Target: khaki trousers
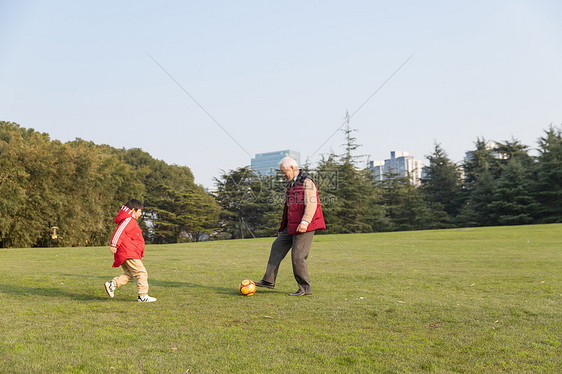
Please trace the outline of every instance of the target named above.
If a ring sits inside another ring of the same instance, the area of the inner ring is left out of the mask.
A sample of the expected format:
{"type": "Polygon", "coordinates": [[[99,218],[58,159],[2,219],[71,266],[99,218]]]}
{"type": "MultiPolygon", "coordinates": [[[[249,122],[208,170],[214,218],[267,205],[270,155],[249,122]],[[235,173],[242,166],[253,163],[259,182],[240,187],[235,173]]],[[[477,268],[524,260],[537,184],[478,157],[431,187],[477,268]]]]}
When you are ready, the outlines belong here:
{"type": "Polygon", "coordinates": [[[148,277],[147,272],[141,260],[139,259],[128,259],[121,265],[124,270],[124,274],[112,279],[116,287],[119,287],[126,284],[135,278],[137,279],[137,284],[138,292],[139,296],[143,296],[148,294],[148,277]]]}

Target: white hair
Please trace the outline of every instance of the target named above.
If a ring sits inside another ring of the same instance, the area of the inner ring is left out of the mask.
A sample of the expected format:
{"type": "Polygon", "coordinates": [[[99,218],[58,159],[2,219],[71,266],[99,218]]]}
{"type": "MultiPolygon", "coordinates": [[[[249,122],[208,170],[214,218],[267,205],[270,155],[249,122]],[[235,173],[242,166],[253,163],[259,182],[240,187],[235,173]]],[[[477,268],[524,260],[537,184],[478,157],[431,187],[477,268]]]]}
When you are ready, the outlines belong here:
{"type": "Polygon", "coordinates": [[[298,169],[298,165],[296,161],[292,158],[287,156],[288,157],[284,157],[279,163],[279,168],[283,168],[287,169],[293,166],[297,169],[298,169]]]}

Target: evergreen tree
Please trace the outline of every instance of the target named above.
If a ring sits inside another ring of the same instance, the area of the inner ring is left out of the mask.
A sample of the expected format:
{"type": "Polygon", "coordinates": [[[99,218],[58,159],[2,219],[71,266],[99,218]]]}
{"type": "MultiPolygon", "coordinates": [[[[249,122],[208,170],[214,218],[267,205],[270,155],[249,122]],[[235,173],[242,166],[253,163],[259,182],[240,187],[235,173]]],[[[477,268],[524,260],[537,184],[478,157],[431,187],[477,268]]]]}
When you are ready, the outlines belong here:
{"type": "Polygon", "coordinates": [[[425,175],[422,179],[421,192],[425,200],[433,204],[434,209],[434,214],[438,214],[444,219],[439,222],[445,227],[451,225],[461,209],[461,188],[462,182],[460,178],[460,173],[455,163],[450,160],[445,152],[438,143],[436,143],[433,154],[426,156],[430,164],[425,169],[425,175]]]}
{"type": "Polygon", "coordinates": [[[492,196],[493,200],[488,206],[493,222],[501,225],[524,224],[530,224],[533,220],[532,215],[534,208],[534,204],[529,186],[530,182],[528,169],[524,167],[517,158],[512,157],[503,169],[501,177],[496,181],[492,196]]]}
{"type": "Polygon", "coordinates": [[[287,182],[281,174],[276,174],[269,176],[260,178],[262,183],[261,192],[257,197],[256,201],[260,214],[255,222],[254,233],[257,237],[276,236],[278,232],[283,213],[287,186],[287,182]]]}
{"type": "Polygon", "coordinates": [[[479,174],[485,171],[490,172],[494,178],[499,176],[500,163],[495,153],[494,148],[491,144],[491,142],[478,138],[475,144],[475,149],[468,152],[467,158],[463,164],[466,186],[469,191],[472,187],[472,184],[479,178],[479,174]]]}
{"type": "Polygon", "coordinates": [[[263,222],[263,215],[272,208],[268,206],[264,206],[264,200],[259,198],[264,191],[265,184],[258,174],[247,166],[230,171],[229,173],[223,172],[220,178],[215,179],[218,190],[216,194],[216,199],[223,211],[221,215],[220,225],[222,230],[231,234],[233,238],[239,238],[256,237],[256,229],[260,227],[263,222]]]}
{"type": "Polygon", "coordinates": [[[550,126],[543,137],[539,138],[539,152],[538,161],[536,167],[537,174],[536,179],[536,183],[533,187],[534,191],[534,195],[538,204],[537,211],[537,218],[539,222],[547,223],[562,222],[562,127],[558,128],[550,126]]]}
{"type": "Polygon", "coordinates": [[[318,189],[319,197],[321,202],[323,214],[328,232],[336,233],[343,232],[343,228],[339,220],[338,213],[343,205],[343,200],[339,198],[338,192],[340,179],[339,170],[340,165],[335,154],[331,153],[330,154],[321,156],[321,159],[316,169],[315,180],[318,189]]]}
{"type": "Polygon", "coordinates": [[[338,166],[337,173],[338,181],[336,195],[338,203],[335,213],[337,217],[337,221],[332,224],[330,228],[330,232],[352,233],[357,232],[371,232],[371,227],[367,221],[370,214],[369,210],[373,207],[373,195],[374,189],[372,183],[365,177],[364,173],[356,169],[353,163],[349,162],[344,157],[344,163],[338,166]]]}
{"type": "Polygon", "coordinates": [[[339,158],[339,162],[336,161],[337,157],[332,154],[323,160],[318,168],[318,172],[335,174],[336,187],[331,196],[322,190],[321,200],[330,198],[330,205],[323,204],[324,217],[329,232],[336,233],[370,232],[372,229],[371,225],[376,219],[376,208],[374,193],[374,187],[366,172],[356,167],[356,159],[361,156],[352,155],[354,151],[360,147],[352,133],[357,130],[349,128],[349,115],[347,115],[347,125],[343,131],[345,135],[344,153],[339,158]]]}
{"type": "Polygon", "coordinates": [[[151,218],[158,217],[153,222],[153,227],[152,231],[156,242],[162,243],[171,241],[170,238],[177,243],[184,241],[199,241],[202,235],[210,233],[216,226],[217,221],[219,217],[220,209],[212,197],[206,194],[202,189],[202,187],[193,185],[179,190],[162,184],[159,195],[153,201],[154,205],[151,209],[152,214],[151,218]]]}
{"type": "Polygon", "coordinates": [[[495,180],[489,170],[485,169],[479,173],[474,175],[475,179],[470,186],[470,192],[466,203],[461,210],[458,220],[463,226],[489,226],[495,224],[493,217],[493,212],[490,207],[490,205],[493,201],[493,194],[495,190],[495,180]]]}
{"type": "Polygon", "coordinates": [[[389,231],[400,230],[418,230],[438,227],[437,223],[442,217],[438,214],[434,214],[429,205],[424,201],[422,196],[418,190],[411,184],[409,177],[401,177],[392,171],[388,171],[384,176],[383,180],[376,183],[380,186],[382,194],[381,204],[384,206],[389,231]]]}
{"type": "Polygon", "coordinates": [[[517,139],[513,139],[510,141],[506,141],[502,143],[498,143],[494,149],[499,161],[500,167],[505,166],[512,160],[516,160],[525,168],[532,168],[534,160],[528,153],[528,149],[529,147],[523,144],[517,139]]]}

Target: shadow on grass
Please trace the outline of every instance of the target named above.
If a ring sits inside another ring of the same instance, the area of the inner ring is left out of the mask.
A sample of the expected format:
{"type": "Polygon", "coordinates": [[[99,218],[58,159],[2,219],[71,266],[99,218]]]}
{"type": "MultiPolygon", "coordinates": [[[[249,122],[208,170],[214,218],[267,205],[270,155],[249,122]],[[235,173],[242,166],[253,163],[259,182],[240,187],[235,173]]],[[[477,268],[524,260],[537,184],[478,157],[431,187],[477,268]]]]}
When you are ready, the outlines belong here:
{"type": "MultiPolygon", "coordinates": [[[[198,288],[213,291],[217,293],[238,296],[240,295],[237,287],[231,287],[229,288],[220,286],[199,284],[191,282],[162,281],[152,279],[149,279],[149,284],[155,286],[171,288],[181,288],[185,287],[190,288],[198,288]]],[[[267,290],[268,293],[282,293],[284,292],[273,290],[267,290]]]]}
{"type": "Polygon", "coordinates": [[[84,301],[89,300],[104,300],[108,297],[102,297],[92,294],[83,294],[69,291],[65,289],[52,287],[30,287],[10,285],[0,285],[0,292],[9,295],[17,295],[21,296],[30,295],[34,295],[48,297],[60,297],[71,298],[71,299],[84,301]]]}
{"type": "MultiPolygon", "coordinates": [[[[233,295],[238,296],[239,292],[236,285],[230,288],[214,285],[207,285],[190,282],[172,281],[163,281],[155,279],[151,279],[149,273],[149,286],[155,286],[169,288],[198,288],[216,292],[220,294],[233,295]]],[[[69,277],[90,278],[106,280],[111,280],[114,276],[71,274],[61,274],[62,276],[69,277]]],[[[265,293],[280,294],[285,294],[286,292],[275,290],[266,290],[258,289],[258,291],[265,291],[265,293]]],[[[136,282],[135,280],[130,282],[136,282]]]]}
{"type": "Polygon", "coordinates": [[[116,276],[114,275],[95,275],[75,274],[60,274],[61,276],[66,277],[88,278],[99,279],[110,280],[116,276]]]}

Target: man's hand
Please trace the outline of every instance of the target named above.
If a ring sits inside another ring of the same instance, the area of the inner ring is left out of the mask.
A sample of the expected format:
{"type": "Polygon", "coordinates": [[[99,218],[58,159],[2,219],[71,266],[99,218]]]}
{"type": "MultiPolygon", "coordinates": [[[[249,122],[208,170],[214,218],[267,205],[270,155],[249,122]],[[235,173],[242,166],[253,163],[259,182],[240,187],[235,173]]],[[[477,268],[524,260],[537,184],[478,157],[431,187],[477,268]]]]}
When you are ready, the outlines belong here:
{"type": "Polygon", "coordinates": [[[299,233],[305,233],[307,231],[308,223],[302,222],[301,222],[297,228],[296,231],[299,233]]]}
{"type": "Polygon", "coordinates": [[[111,249],[110,247],[111,252],[115,254],[117,252],[117,248],[112,246],[111,249]]]}

